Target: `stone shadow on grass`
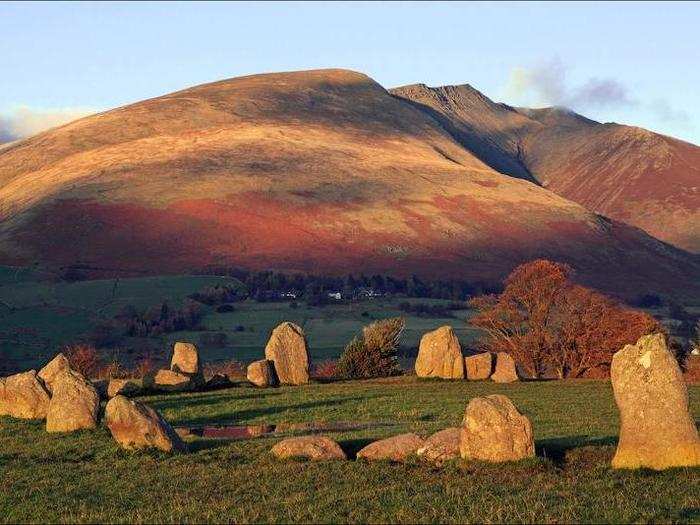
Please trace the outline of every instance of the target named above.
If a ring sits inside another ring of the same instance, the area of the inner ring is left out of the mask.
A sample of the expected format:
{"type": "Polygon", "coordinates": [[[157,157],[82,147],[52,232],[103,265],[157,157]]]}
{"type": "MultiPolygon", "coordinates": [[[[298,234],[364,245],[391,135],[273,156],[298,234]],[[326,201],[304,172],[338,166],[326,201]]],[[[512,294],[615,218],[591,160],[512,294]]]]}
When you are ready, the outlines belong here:
{"type": "Polygon", "coordinates": [[[550,460],[559,467],[563,467],[566,462],[568,452],[575,449],[587,447],[601,447],[616,446],[618,441],[618,436],[593,437],[583,435],[579,436],[574,436],[537,440],[535,444],[536,452],[537,456],[550,460]]]}
{"type": "MultiPolygon", "coordinates": [[[[349,398],[330,399],[278,406],[271,406],[233,410],[226,414],[222,414],[214,417],[209,416],[178,419],[177,426],[201,426],[228,423],[239,423],[244,424],[248,421],[267,416],[273,416],[279,413],[291,410],[302,410],[314,408],[338,406],[349,402],[360,401],[364,399],[363,397],[347,397],[349,398]]],[[[157,405],[157,409],[170,408],[167,406],[157,405]]],[[[176,408],[178,404],[174,404],[169,407],[176,408]]],[[[211,403],[213,407],[218,403],[211,403]]],[[[187,406],[192,406],[190,402],[187,406]]]]}
{"type": "Polygon", "coordinates": [[[373,442],[381,438],[374,439],[370,438],[364,438],[360,439],[350,439],[339,441],[338,442],[341,448],[347,455],[348,459],[355,460],[358,452],[363,448],[373,442]]]}

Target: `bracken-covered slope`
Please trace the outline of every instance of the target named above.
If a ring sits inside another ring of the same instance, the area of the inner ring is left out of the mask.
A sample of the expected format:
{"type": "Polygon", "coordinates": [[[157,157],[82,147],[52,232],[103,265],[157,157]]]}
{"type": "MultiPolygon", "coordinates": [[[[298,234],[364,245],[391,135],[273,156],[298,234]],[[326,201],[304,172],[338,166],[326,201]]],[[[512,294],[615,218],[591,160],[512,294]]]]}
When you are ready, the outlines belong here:
{"type": "Polygon", "coordinates": [[[495,103],[468,85],[432,88],[419,84],[393,89],[392,93],[435,117],[462,144],[496,170],[518,177],[534,179],[544,187],[591,210],[641,228],[660,239],[692,252],[700,252],[700,147],[639,128],[615,124],[601,124],[564,109],[554,108],[532,110],[495,103]]]}
{"type": "Polygon", "coordinates": [[[242,77],[200,86],[88,117],[14,144],[0,152],[0,263],[82,264],[127,272],[164,273],[221,264],[261,269],[323,273],[376,272],[444,278],[499,279],[516,264],[540,256],[572,263],[586,282],[620,293],[691,290],[699,269],[693,257],[656,240],[634,228],[601,217],[533,183],[499,173],[461,145],[432,116],[395,97],[367,76],[340,69],[242,77]]]}

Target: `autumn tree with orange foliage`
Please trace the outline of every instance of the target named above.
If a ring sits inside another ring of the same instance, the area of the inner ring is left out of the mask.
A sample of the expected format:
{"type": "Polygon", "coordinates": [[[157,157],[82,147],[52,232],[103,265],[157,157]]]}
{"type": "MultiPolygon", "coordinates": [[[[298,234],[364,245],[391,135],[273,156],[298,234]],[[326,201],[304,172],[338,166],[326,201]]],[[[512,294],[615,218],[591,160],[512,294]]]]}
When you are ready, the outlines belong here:
{"type": "Polygon", "coordinates": [[[646,313],[628,308],[596,291],[573,283],[571,279],[572,269],[567,265],[546,260],[536,260],[516,267],[504,282],[505,288],[502,294],[477,297],[469,303],[479,311],[469,322],[486,333],[481,345],[485,351],[509,353],[530,377],[541,378],[551,371],[560,378],[579,377],[594,369],[609,370],[612,355],[626,344],[633,344],[643,335],[662,330],[658,321],[646,313]]]}

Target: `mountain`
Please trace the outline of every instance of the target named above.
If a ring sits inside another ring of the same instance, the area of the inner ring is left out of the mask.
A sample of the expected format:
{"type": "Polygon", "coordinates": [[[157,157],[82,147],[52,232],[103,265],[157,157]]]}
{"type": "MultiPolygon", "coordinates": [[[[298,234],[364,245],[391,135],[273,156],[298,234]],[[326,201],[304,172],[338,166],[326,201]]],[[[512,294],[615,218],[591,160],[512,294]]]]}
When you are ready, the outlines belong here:
{"type": "MultiPolygon", "coordinates": [[[[640,230],[601,216],[534,183],[526,164],[511,153],[518,148],[496,133],[476,140],[485,149],[473,151],[431,114],[392,94],[365,75],[342,69],[247,76],[203,85],[87,117],[15,143],[0,152],[0,263],[78,264],[127,273],[170,273],[221,263],[246,268],[336,274],[358,272],[479,280],[499,280],[518,263],[542,256],[573,264],[583,282],[622,294],[694,292],[700,272],[697,258],[655,239],[640,230]],[[497,169],[491,166],[496,156],[504,163],[497,169]]],[[[511,109],[514,121],[532,119],[511,109]]]]}
{"type": "Polygon", "coordinates": [[[486,163],[502,173],[535,181],[548,189],[593,211],[643,229],[655,237],[691,252],[700,253],[700,147],[639,128],[610,123],[602,124],[562,108],[533,109],[517,108],[495,103],[468,85],[432,88],[419,84],[390,90],[394,95],[413,104],[438,120],[454,138],[486,163]]]}

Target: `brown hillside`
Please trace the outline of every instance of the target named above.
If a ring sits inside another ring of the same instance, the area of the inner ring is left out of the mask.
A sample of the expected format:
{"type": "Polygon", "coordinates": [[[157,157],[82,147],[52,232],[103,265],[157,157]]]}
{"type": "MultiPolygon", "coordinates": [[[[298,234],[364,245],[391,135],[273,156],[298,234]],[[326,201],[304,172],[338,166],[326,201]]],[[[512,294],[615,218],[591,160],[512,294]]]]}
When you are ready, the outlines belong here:
{"type": "Polygon", "coordinates": [[[517,108],[495,103],[468,85],[432,88],[422,85],[413,85],[391,90],[394,94],[437,118],[457,140],[481,159],[500,172],[523,178],[531,177],[545,187],[596,212],[641,228],[658,238],[689,251],[700,252],[700,147],[638,128],[614,124],[602,124],[563,109],[553,108],[537,110],[517,108]]]}
{"type": "Polygon", "coordinates": [[[154,273],[179,271],[211,264],[228,264],[251,268],[334,273],[359,271],[475,279],[499,278],[522,261],[543,256],[572,263],[585,282],[623,293],[689,290],[699,271],[692,257],[627,226],[604,219],[532,183],[500,174],[467,150],[430,115],[391,95],[367,76],[340,69],[243,77],[204,85],[88,117],[12,145],[0,152],[0,262],[80,263],[105,268],[154,273]]]}

